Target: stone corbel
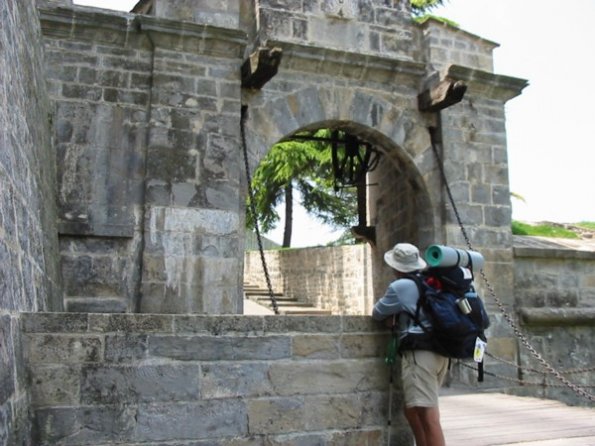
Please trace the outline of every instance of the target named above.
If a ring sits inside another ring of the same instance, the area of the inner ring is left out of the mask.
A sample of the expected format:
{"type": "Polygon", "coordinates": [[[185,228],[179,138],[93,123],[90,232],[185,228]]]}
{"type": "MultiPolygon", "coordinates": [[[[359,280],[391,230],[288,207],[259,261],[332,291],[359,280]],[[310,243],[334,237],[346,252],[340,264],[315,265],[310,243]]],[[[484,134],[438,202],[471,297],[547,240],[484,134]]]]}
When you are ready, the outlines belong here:
{"type": "Polygon", "coordinates": [[[363,241],[368,243],[372,246],[376,246],[376,231],[375,226],[351,226],[351,232],[354,237],[359,240],[363,240],[363,241]]]}
{"type": "Polygon", "coordinates": [[[446,108],[459,102],[462,100],[467,89],[465,82],[449,79],[443,79],[435,85],[426,89],[418,95],[418,107],[421,112],[436,112],[446,108]]]}
{"type": "Polygon", "coordinates": [[[272,48],[260,47],[246,59],[241,68],[242,88],[260,89],[277,74],[278,68],[280,64],[283,53],[281,49],[276,47],[272,48]]]}
{"type": "Polygon", "coordinates": [[[522,90],[528,85],[528,81],[524,79],[495,74],[491,72],[476,69],[458,65],[450,65],[443,74],[443,78],[455,82],[459,81],[464,82],[473,93],[478,95],[505,102],[521,94],[522,90]]]}

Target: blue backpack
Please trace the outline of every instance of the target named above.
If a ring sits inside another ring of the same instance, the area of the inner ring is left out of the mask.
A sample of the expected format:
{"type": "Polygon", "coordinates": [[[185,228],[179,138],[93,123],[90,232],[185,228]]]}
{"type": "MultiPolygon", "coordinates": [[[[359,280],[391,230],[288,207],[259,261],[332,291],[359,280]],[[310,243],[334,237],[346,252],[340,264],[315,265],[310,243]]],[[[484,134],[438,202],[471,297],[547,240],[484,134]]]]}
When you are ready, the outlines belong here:
{"type": "MultiPolygon", "coordinates": [[[[414,323],[422,328],[424,333],[420,335],[408,334],[401,342],[401,349],[421,349],[434,351],[449,358],[468,359],[477,359],[478,355],[476,348],[482,341],[484,348],[487,341],[485,331],[489,326],[490,322],[482,300],[473,289],[473,278],[470,270],[456,266],[445,268],[432,268],[416,275],[407,275],[418,286],[420,297],[417,304],[415,314],[408,313],[414,323]],[[420,314],[422,310],[432,326],[429,330],[420,323],[420,314]]],[[[483,381],[483,358],[478,362],[480,375],[478,380],[483,381]]]]}

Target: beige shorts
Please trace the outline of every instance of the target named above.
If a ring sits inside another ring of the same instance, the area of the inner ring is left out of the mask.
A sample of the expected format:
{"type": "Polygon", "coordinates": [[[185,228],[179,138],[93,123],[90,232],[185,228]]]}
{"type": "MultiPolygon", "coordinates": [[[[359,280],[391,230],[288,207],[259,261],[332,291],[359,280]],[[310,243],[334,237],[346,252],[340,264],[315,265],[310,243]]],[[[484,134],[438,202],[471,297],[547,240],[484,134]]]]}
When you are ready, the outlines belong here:
{"type": "Polygon", "coordinates": [[[401,361],[402,367],[401,367],[403,387],[405,403],[405,407],[434,407],[438,406],[438,399],[439,389],[446,375],[448,368],[448,358],[442,356],[433,352],[422,350],[417,350],[413,351],[404,351],[401,361]]]}

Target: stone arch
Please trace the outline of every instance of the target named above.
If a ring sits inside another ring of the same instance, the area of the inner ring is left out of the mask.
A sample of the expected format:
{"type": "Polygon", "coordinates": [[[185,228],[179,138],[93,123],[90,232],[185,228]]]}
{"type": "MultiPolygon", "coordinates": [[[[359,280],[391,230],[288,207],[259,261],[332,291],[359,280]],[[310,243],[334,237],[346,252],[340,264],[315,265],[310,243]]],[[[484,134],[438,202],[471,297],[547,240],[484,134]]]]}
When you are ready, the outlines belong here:
{"type": "Polygon", "coordinates": [[[276,142],[298,131],[311,130],[327,127],[338,127],[372,143],[384,154],[377,171],[372,174],[370,183],[377,182],[376,192],[370,187],[371,207],[376,210],[371,222],[376,228],[377,241],[374,252],[374,277],[379,277],[379,283],[389,276],[385,268],[380,268],[381,254],[397,241],[411,241],[422,248],[435,241],[441,213],[436,211],[439,205],[440,195],[432,192],[438,190],[440,186],[427,129],[428,121],[409,104],[393,104],[381,96],[359,89],[325,85],[325,87],[313,86],[267,98],[258,93],[244,99],[249,107],[245,127],[245,133],[249,151],[250,167],[252,171],[276,142]],[[376,274],[379,269],[385,274],[376,274]]]}

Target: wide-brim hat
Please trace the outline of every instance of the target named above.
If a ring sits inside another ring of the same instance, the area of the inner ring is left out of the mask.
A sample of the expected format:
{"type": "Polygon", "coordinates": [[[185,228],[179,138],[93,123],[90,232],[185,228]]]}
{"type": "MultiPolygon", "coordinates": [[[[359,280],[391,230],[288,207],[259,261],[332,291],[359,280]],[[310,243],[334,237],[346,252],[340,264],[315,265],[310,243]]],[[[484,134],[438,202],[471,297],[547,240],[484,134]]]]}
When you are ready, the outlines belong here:
{"type": "Polygon", "coordinates": [[[427,267],[427,263],[421,258],[417,247],[408,243],[398,243],[390,250],[384,254],[384,260],[389,266],[398,271],[405,273],[424,269],[427,267]]]}

